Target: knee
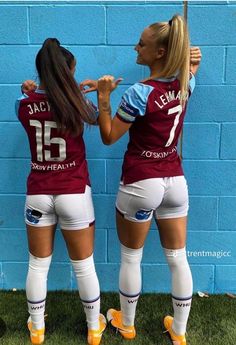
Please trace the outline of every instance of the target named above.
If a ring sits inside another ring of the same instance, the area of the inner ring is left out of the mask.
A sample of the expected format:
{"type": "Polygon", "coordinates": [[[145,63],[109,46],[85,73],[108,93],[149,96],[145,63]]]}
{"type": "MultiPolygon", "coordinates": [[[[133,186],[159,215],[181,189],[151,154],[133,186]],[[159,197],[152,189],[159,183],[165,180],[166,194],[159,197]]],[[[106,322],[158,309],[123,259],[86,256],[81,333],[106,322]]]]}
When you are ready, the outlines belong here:
{"type": "Polygon", "coordinates": [[[29,269],[31,269],[37,271],[42,271],[47,272],[49,269],[51,263],[52,257],[52,255],[50,255],[46,257],[40,258],[35,256],[30,253],[29,256],[29,269]]]}
{"type": "Polygon", "coordinates": [[[136,249],[129,248],[121,244],[121,261],[122,263],[135,264],[140,264],[142,259],[143,251],[143,247],[136,249]]]}
{"type": "Polygon", "coordinates": [[[80,260],[72,260],[71,258],[71,261],[75,274],[77,278],[82,277],[87,277],[91,275],[96,274],[94,260],[93,254],[90,255],[90,256],[84,259],[80,260]]]}
{"type": "Polygon", "coordinates": [[[170,267],[170,268],[175,267],[180,267],[188,266],[188,262],[186,252],[186,248],[184,247],[180,249],[169,249],[163,248],[166,258],[167,262],[170,267]]]}

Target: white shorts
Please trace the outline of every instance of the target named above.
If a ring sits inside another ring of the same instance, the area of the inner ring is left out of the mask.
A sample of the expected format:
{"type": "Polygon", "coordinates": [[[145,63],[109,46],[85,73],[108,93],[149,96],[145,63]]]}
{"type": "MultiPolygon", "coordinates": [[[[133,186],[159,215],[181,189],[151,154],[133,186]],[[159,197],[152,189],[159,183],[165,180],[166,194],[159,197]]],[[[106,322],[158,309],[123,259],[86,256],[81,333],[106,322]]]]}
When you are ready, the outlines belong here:
{"type": "Polygon", "coordinates": [[[26,224],[37,227],[40,227],[54,225],[58,223],[63,230],[77,230],[86,228],[93,224],[95,219],[91,191],[91,187],[86,186],[85,192],[78,194],[47,195],[27,195],[25,206],[25,220],[26,224]]]}
{"type": "Polygon", "coordinates": [[[117,210],[123,215],[125,219],[136,222],[145,222],[151,219],[154,214],[155,219],[160,219],[177,218],[187,216],[189,205],[188,190],[186,180],[184,176],[175,176],[177,177],[154,178],[142,180],[134,183],[125,185],[121,182],[119,187],[119,191],[117,196],[116,205],[117,210]]]}

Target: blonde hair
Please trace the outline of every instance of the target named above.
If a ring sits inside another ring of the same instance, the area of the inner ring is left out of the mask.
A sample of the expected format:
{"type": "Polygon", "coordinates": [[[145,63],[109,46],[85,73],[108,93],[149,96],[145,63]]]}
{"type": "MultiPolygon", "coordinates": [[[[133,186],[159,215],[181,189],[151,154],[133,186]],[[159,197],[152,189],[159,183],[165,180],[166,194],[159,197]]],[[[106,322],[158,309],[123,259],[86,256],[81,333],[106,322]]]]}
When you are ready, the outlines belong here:
{"type": "Polygon", "coordinates": [[[162,46],[167,49],[165,64],[164,68],[161,72],[161,77],[169,78],[174,75],[178,74],[178,78],[180,82],[181,98],[181,103],[184,104],[188,96],[189,75],[190,61],[190,46],[188,30],[187,25],[185,20],[182,16],[178,15],[174,15],[169,22],[163,22],[155,23],[149,26],[153,30],[156,43],[158,47],[162,46]]]}

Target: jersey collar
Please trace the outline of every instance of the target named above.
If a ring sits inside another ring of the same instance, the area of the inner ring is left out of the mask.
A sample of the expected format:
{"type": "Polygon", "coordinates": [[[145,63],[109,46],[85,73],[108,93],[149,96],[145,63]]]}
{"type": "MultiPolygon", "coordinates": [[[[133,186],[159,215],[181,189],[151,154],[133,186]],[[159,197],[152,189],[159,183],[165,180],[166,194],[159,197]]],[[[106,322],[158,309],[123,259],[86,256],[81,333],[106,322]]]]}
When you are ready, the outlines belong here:
{"type": "Polygon", "coordinates": [[[153,80],[157,81],[166,82],[166,83],[169,82],[167,83],[174,81],[176,78],[176,76],[174,76],[170,78],[154,78],[153,80]]]}
{"type": "Polygon", "coordinates": [[[45,90],[37,88],[35,91],[35,93],[41,94],[45,94],[46,93],[45,90]]]}

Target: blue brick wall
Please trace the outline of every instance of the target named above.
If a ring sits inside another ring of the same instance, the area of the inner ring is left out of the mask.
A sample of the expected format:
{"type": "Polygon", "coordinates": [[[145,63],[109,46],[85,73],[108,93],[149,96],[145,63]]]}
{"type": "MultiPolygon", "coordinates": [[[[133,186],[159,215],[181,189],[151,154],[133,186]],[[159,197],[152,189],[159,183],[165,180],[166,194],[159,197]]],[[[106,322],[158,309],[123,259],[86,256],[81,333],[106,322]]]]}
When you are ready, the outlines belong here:
{"type": "MultiPolygon", "coordinates": [[[[131,84],[145,76],[147,69],[135,64],[136,53],[133,48],[143,28],[152,22],[166,20],[176,12],[183,13],[183,1],[45,1],[0,1],[0,197],[0,289],[24,288],[27,266],[28,252],[23,214],[26,179],[29,169],[29,151],[27,139],[23,130],[15,117],[14,106],[15,99],[19,96],[20,85],[23,80],[37,77],[34,65],[35,54],[46,37],[56,37],[75,54],[77,61],[76,77],[78,81],[88,78],[96,78],[107,73],[125,78],[112,97],[112,104],[114,112],[124,90],[131,84]]],[[[184,128],[183,151],[185,173],[188,181],[190,196],[190,205],[187,248],[194,279],[194,291],[203,290],[211,293],[236,292],[236,96],[236,1],[190,1],[188,8],[188,17],[192,44],[201,46],[203,56],[201,68],[197,77],[197,86],[190,102],[184,128]]],[[[118,287],[118,276],[120,255],[118,239],[115,228],[114,205],[120,174],[123,154],[127,143],[127,136],[110,148],[102,144],[97,127],[86,130],[85,139],[93,190],[96,219],[95,258],[102,291],[116,291],[118,287]]],[[[144,252],[142,275],[144,292],[170,292],[170,276],[164,258],[155,225],[152,224],[144,252]]],[[[54,256],[48,282],[50,289],[75,289],[76,285],[61,234],[57,230],[54,256]]],[[[96,102],[96,95],[90,97],[96,102]]]]}

